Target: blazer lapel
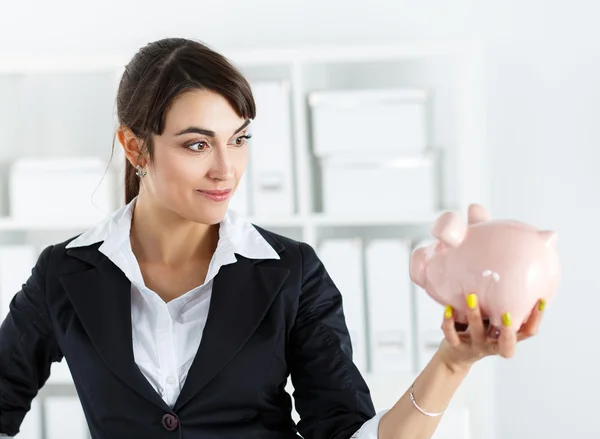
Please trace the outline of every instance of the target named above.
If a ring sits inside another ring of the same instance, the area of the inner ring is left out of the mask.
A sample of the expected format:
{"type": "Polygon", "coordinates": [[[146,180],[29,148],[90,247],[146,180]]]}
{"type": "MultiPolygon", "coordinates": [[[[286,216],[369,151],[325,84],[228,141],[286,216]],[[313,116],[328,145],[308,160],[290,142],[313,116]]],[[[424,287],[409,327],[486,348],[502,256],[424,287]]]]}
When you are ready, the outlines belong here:
{"type": "Polygon", "coordinates": [[[238,262],[222,267],[214,280],[208,318],[200,345],[174,409],[177,410],[185,404],[213,379],[243,347],[262,321],[289,274],[289,269],[274,267],[238,256],[238,262]]]}
{"type": "Polygon", "coordinates": [[[98,250],[99,245],[68,249],[67,253],[92,265],[91,269],[60,277],[60,280],[77,314],[91,341],[106,364],[117,376],[139,394],[165,410],[170,409],[143,375],[135,363],[132,344],[131,311],[131,283],[118,267],[98,250]]]}

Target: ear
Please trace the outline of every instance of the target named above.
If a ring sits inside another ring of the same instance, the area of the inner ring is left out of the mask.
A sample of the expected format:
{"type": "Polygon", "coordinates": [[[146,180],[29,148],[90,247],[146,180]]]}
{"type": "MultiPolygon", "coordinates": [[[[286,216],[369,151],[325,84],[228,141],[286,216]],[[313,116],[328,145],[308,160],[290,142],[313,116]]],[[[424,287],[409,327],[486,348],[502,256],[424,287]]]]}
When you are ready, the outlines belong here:
{"type": "Polygon", "coordinates": [[[459,246],[462,242],[467,232],[467,226],[459,215],[453,212],[444,212],[436,221],[432,230],[432,235],[437,239],[448,246],[455,247],[459,246]]]}
{"type": "Polygon", "coordinates": [[[477,204],[471,204],[468,209],[468,221],[469,225],[475,224],[491,220],[491,216],[487,210],[481,205],[477,204]]]}
{"type": "Polygon", "coordinates": [[[143,142],[127,127],[122,127],[118,129],[117,135],[119,142],[122,146],[127,159],[134,168],[138,165],[144,166],[145,165],[142,160],[143,152],[143,142]]]}

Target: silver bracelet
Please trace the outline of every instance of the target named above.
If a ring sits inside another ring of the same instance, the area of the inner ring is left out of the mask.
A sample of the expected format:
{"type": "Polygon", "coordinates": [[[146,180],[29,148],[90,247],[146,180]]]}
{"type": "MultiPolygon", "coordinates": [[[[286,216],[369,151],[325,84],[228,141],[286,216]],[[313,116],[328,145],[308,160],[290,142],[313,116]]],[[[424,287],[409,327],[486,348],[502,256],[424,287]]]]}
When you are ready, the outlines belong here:
{"type": "Polygon", "coordinates": [[[431,417],[436,417],[441,416],[444,412],[444,411],[437,413],[433,413],[425,411],[424,410],[420,408],[415,399],[414,394],[414,381],[410,388],[410,392],[409,395],[412,402],[416,409],[424,415],[431,417]]]}

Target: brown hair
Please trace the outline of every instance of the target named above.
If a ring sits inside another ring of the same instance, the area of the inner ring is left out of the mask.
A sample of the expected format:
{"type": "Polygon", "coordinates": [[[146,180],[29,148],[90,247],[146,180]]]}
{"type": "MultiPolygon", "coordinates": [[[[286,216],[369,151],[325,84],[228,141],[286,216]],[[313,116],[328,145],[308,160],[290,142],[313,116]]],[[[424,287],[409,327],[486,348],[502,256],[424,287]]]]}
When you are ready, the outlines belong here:
{"type": "MultiPolygon", "coordinates": [[[[120,126],[129,128],[143,143],[144,151],[150,161],[153,157],[153,135],[161,135],[164,129],[165,115],[173,99],[187,91],[198,89],[207,89],[220,94],[228,101],[240,117],[254,119],[256,112],[255,104],[250,85],[239,70],[230,63],[225,57],[196,41],[180,38],[168,38],[153,42],[139,50],[127,65],[121,79],[117,96],[117,115],[120,126]]],[[[125,202],[129,203],[139,192],[140,183],[134,168],[126,158],[125,169],[125,202]]]]}

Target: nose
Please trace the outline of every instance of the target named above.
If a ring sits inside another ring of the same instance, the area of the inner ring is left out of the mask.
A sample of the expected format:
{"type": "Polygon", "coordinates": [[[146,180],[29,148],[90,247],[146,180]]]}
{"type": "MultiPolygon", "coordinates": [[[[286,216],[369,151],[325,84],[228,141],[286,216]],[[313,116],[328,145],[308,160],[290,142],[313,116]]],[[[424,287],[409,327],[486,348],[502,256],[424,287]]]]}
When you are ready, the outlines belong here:
{"type": "Polygon", "coordinates": [[[208,175],[210,179],[224,181],[234,179],[234,169],[231,157],[230,158],[228,149],[225,145],[224,147],[219,147],[214,149],[212,155],[211,153],[212,159],[211,166],[208,175]]]}

